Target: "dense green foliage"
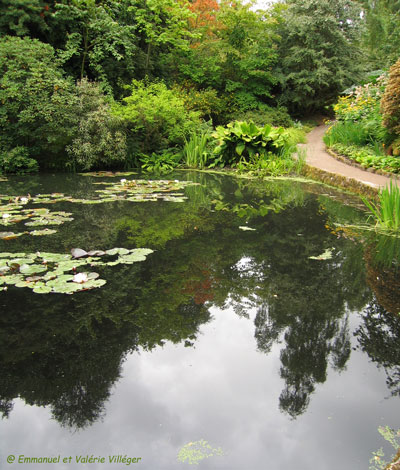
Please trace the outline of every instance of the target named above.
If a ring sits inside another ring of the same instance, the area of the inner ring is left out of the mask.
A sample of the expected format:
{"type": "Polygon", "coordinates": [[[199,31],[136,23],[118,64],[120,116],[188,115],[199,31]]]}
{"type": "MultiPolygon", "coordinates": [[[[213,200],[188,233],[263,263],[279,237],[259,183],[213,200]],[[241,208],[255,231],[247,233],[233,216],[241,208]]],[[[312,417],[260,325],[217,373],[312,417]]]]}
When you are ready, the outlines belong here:
{"type": "Polygon", "coordinates": [[[355,3],[348,0],[338,0],[333,3],[328,0],[292,0],[287,2],[288,6],[287,10],[282,13],[282,20],[279,28],[281,37],[279,75],[282,90],[280,98],[280,102],[286,105],[297,114],[319,111],[330,101],[334,100],[340,92],[350,84],[355,82],[360,71],[359,61],[354,60],[357,55],[357,39],[360,10],[355,3]]]}
{"type": "Polygon", "coordinates": [[[400,169],[400,161],[397,157],[400,152],[398,137],[394,129],[395,115],[400,111],[395,99],[396,93],[396,82],[393,78],[389,87],[386,75],[381,75],[377,80],[355,88],[347,95],[341,96],[333,108],[335,112],[336,121],[331,123],[324,137],[325,143],[335,151],[355,161],[366,168],[382,169],[388,172],[398,173],[400,169]],[[390,118],[389,112],[394,113],[394,119],[390,118]],[[386,114],[382,115],[381,110],[386,110],[386,114]]]}
{"type": "MultiPolygon", "coordinates": [[[[140,164],[142,160],[172,148],[180,152],[190,137],[204,132],[203,121],[225,126],[232,121],[252,122],[259,127],[268,125],[291,127],[294,118],[321,112],[346,88],[356,83],[373,68],[384,68],[397,60],[400,41],[398,0],[365,1],[341,0],[333,3],[326,0],[282,0],[259,11],[255,2],[203,0],[56,0],[48,3],[43,0],[1,0],[2,14],[0,21],[0,98],[2,105],[0,116],[2,171],[32,170],[36,166],[25,159],[33,159],[39,168],[78,169],[126,167],[140,164]]],[[[379,112],[369,123],[370,129],[378,128],[379,112]]]]}
{"type": "Polygon", "coordinates": [[[124,126],[122,119],[110,113],[110,106],[100,88],[95,82],[89,82],[85,79],[78,82],[76,89],[77,101],[73,111],[78,124],[71,144],[66,148],[70,158],[67,165],[71,165],[73,169],[80,169],[87,170],[98,167],[107,168],[116,166],[125,160],[126,156],[126,136],[124,130],[124,126]]]}
{"type": "Polygon", "coordinates": [[[175,90],[168,89],[166,85],[162,82],[133,81],[129,89],[131,94],[124,98],[122,104],[116,104],[113,109],[114,114],[124,119],[130,132],[130,145],[135,150],[145,154],[155,151],[183,145],[185,137],[195,130],[201,123],[197,112],[185,110],[184,101],[175,90]]]}
{"type": "Polygon", "coordinates": [[[397,146],[400,154],[400,58],[390,69],[388,82],[382,100],[381,106],[385,125],[392,134],[397,141],[398,139],[397,146]]]}
{"type": "Polygon", "coordinates": [[[362,6],[365,17],[364,39],[363,44],[368,54],[368,58],[373,68],[378,68],[387,67],[394,63],[399,57],[400,43],[400,4],[398,0],[374,0],[373,2],[369,0],[358,0],[362,6]]]}
{"type": "Polygon", "coordinates": [[[30,156],[49,166],[53,166],[64,150],[65,146],[72,137],[72,130],[75,119],[71,110],[75,103],[74,86],[72,80],[64,78],[62,70],[56,65],[54,50],[50,45],[27,38],[9,37],[0,38],[0,100],[2,104],[0,111],[0,150],[5,151],[22,146],[28,149],[30,156]]]}

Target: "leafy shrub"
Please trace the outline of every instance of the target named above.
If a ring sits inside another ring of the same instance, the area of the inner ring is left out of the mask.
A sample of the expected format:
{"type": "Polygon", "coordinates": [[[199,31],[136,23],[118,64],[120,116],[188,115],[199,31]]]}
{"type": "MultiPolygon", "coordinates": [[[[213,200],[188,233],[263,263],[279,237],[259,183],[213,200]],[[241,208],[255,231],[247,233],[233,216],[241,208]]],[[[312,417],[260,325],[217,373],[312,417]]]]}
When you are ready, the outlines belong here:
{"type": "Polygon", "coordinates": [[[119,164],[125,160],[127,151],[126,138],[123,119],[111,114],[110,107],[99,85],[85,79],[77,83],[76,91],[78,98],[75,111],[78,122],[75,136],[71,144],[67,147],[67,151],[71,158],[68,165],[74,169],[78,168],[84,170],[88,170],[95,167],[100,168],[108,168],[119,164]]]}
{"type": "Polygon", "coordinates": [[[218,96],[217,90],[210,88],[199,90],[188,84],[184,84],[182,87],[176,86],[172,89],[175,91],[183,98],[186,110],[198,112],[200,117],[206,120],[211,120],[215,123],[218,123],[224,120],[224,116],[228,107],[227,98],[218,96]]]}
{"type": "Polygon", "coordinates": [[[141,166],[142,170],[149,173],[162,174],[166,174],[174,170],[179,164],[181,157],[180,155],[171,151],[165,151],[167,152],[158,153],[154,152],[150,155],[142,155],[140,158],[141,166]]]}
{"type": "Polygon", "coordinates": [[[386,74],[383,74],[373,82],[356,87],[346,96],[340,97],[337,103],[333,107],[338,124],[333,127],[332,132],[331,139],[338,138],[334,142],[347,143],[357,145],[363,145],[375,142],[388,142],[388,134],[383,124],[383,120],[380,111],[381,101],[387,80],[386,74]]]}
{"type": "Polygon", "coordinates": [[[75,117],[71,109],[75,106],[76,98],[72,81],[65,79],[60,68],[56,64],[54,49],[49,45],[28,38],[6,37],[0,38],[0,100],[2,104],[0,108],[0,149],[5,150],[20,146],[27,148],[31,157],[35,158],[42,167],[53,167],[62,165],[62,161],[65,157],[65,145],[71,141],[74,130],[75,117]]]}
{"type": "Polygon", "coordinates": [[[276,155],[278,151],[284,147],[287,141],[287,135],[282,127],[276,129],[270,125],[266,125],[263,127],[259,127],[252,123],[236,121],[228,124],[226,127],[218,126],[212,136],[217,139],[218,144],[214,152],[216,158],[213,164],[230,165],[235,164],[241,159],[247,161],[254,157],[255,155],[268,156],[276,155]]]}
{"type": "Polygon", "coordinates": [[[250,110],[244,113],[237,115],[238,120],[248,122],[252,121],[259,126],[265,126],[266,124],[270,124],[274,126],[291,127],[294,123],[288,112],[286,107],[281,106],[277,107],[270,107],[266,105],[262,105],[256,110],[250,110]]]}
{"type": "Polygon", "coordinates": [[[146,154],[177,146],[181,148],[184,144],[184,139],[201,124],[198,112],[189,111],[185,108],[184,99],[175,91],[170,89],[162,82],[156,82],[140,81],[134,80],[128,88],[131,94],[124,99],[122,104],[113,105],[113,113],[126,121],[130,133],[129,137],[131,149],[137,150],[141,153],[146,154]]]}
{"type": "Polygon", "coordinates": [[[388,82],[382,99],[381,108],[383,115],[383,120],[384,124],[393,135],[400,136],[400,58],[390,69],[388,82]]]}
{"type": "Polygon", "coordinates": [[[342,144],[335,144],[330,147],[338,153],[347,157],[357,162],[365,168],[370,168],[380,169],[389,172],[396,173],[400,173],[400,159],[392,156],[378,156],[370,147],[362,147],[350,146],[342,144]]]}
{"type": "Polygon", "coordinates": [[[257,154],[248,161],[241,160],[237,166],[238,171],[259,177],[270,176],[280,176],[295,173],[300,174],[305,162],[304,156],[300,154],[297,160],[285,156],[283,157],[272,159],[267,156],[257,154]]]}
{"type": "Polygon", "coordinates": [[[37,172],[39,168],[37,161],[29,157],[29,153],[27,148],[23,147],[16,147],[8,151],[0,152],[0,173],[10,173],[23,174],[28,173],[37,172]]]}

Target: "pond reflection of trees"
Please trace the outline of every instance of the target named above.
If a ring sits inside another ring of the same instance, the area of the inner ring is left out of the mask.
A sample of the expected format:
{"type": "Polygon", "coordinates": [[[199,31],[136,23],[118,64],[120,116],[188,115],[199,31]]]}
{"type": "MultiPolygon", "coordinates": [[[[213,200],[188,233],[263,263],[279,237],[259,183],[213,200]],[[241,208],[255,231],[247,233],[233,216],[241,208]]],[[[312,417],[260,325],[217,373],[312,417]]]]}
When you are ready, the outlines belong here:
{"type": "Polygon", "coordinates": [[[370,359],[385,370],[387,377],[387,385],[393,396],[400,396],[400,315],[389,312],[375,301],[370,304],[365,310],[363,314],[363,322],[354,334],[358,339],[361,350],[367,353],[370,359]]]}
{"type": "Polygon", "coordinates": [[[188,188],[192,198],[184,204],[114,204],[112,212],[104,206],[86,206],[76,216],[76,224],[63,229],[59,252],[75,246],[90,249],[118,246],[151,248],[157,250],[144,263],[105,269],[104,277],[109,281],[104,288],[71,296],[53,295],[39,296],[21,289],[10,289],[3,297],[0,324],[0,411],[7,417],[11,411],[13,398],[18,397],[33,405],[50,406],[53,415],[61,424],[77,428],[89,425],[101,417],[112,386],[119,379],[121,365],[127,353],[142,348],[149,350],[168,341],[190,345],[194,343],[201,325],[210,320],[209,306],[231,307],[240,315],[246,315],[249,308],[256,308],[255,337],[258,349],[268,355],[274,343],[282,341],[280,374],[286,383],[279,400],[280,409],[294,418],[305,411],[317,384],[326,381],[329,362],[337,370],[344,369],[350,355],[348,316],[350,311],[360,311],[372,298],[366,283],[362,246],[344,238],[338,239],[325,228],[327,216],[316,197],[292,183],[270,185],[266,190],[242,180],[237,186],[215,176],[210,180],[199,174],[199,180],[207,185],[188,188]],[[309,259],[328,250],[333,250],[331,259],[309,259]],[[256,231],[243,231],[238,228],[246,223],[256,231]]]}

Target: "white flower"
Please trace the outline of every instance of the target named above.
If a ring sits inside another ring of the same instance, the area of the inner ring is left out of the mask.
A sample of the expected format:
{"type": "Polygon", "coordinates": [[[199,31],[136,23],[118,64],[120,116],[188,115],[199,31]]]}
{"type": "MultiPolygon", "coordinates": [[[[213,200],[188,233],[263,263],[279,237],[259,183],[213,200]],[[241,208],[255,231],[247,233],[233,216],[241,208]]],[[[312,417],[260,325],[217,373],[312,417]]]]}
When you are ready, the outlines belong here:
{"type": "Polygon", "coordinates": [[[3,220],[4,219],[11,217],[11,214],[7,213],[4,213],[2,216],[3,220]]]}
{"type": "Polygon", "coordinates": [[[28,202],[28,198],[24,197],[21,197],[20,201],[23,203],[27,203],[28,202]]]}
{"type": "Polygon", "coordinates": [[[72,281],[76,283],[84,283],[88,281],[88,278],[86,273],[79,273],[75,275],[74,276],[72,280],[72,281]]]}
{"type": "Polygon", "coordinates": [[[119,181],[123,184],[127,182],[127,180],[126,179],[122,179],[119,181]]]}

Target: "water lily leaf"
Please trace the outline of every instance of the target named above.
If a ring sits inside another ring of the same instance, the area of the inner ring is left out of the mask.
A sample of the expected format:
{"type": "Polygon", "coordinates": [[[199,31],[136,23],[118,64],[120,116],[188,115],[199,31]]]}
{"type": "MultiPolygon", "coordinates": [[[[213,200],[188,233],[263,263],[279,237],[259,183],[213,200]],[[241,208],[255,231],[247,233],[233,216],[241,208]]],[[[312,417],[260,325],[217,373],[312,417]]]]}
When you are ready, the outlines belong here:
{"type": "Polygon", "coordinates": [[[139,255],[146,256],[154,252],[154,250],[146,248],[138,248],[130,250],[133,255],[135,253],[139,255]]]}
{"type": "Polygon", "coordinates": [[[112,248],[114,249],[107,250],[106,253],[108,255],[114,255],[118,254],[122,255],[127,254],[131,251],[130,250],[123,248],[112,248]]]}
{"type": "Polygon", "coordinates": [[[94,280],[99,278],[99,274],[95,272],[89,272],[87,275],[88,280],[94,280]]]}
{"type": "Polygon", "coordinates": [[[85,290],[97,288],[101,287],[106,284],[106,280],[102,279],[93,279],[91,280],[90,280],[84,284],[83,285],[83,286],[85,290]]]}
{"type": "Polygon", "coordinates": [[[71,250],[72,257],[76,259],[76,258],[80,258],[83,257],[88,256],[88,252],[87,252],[84,250],[79,248],[75,248],[71,250]]]}
{"type": "Polygon", "coordinates": [[[130,264],[136,262],[143,261],[145,260],[147,255],[153,252],[153,250],[149,249],[142,249],[138,248],[140,249],[135,249],[130,252],[129,254],[119,256],[119,260],[120,262],[126,264],[130,264]]]}
{"type": "Polygon", "coordinates": [[[321,255],[317,256],[310,256],[309,259],[320,260],[328,260],[332,258],[333,254],[333,249],[329,249],[328,247],[321,255]]]}
{"type": "Polygon", "coordinates": [[[97,172],[80,173],[78,174],[83,176],[102,177],[112,177],[125,176],[129,176],[137,173],[132,171],[126,172],[119,172],[103,171],[99,171],[97,172]]]}
{"type": "Polygon", "coordinates": [[[20,273],[25,274],[36,274],[47,270],[47,267],[43,265],[33,264],[22,264],[19,269],[20,273]]]}
{"type": "MultiPolygon", "coordinates": [[[[49,209],[45,208],[34,208],[29,211],[29,212],[36,216],[49,214],[50,213],[49,209]]],[[[28,211],[27,209],[26,211],[28,211]]]]}
{"type": "Polygon", "coordinates": [[[25,264],[32,264],[36,261],[34,259],[30,258],[14,258],[9,261],[9,265],[14,264],[12,263],[20,265],[25,264]]]}
{"type": "Polygon", "coordinates": [[[89,251],[88,254],[89,256],[93,256],[97,257],[99,256],[103,256],[107,253],[105,251],[97,250],[91,250],[93,251],[89,251]]]}
{"type": "Polygon", "coordinates": [[[39,236],[50,235],[58,232],[56,231],[58,230],[50,229],[45,229],[41,230],[34,230],[28,233],[31,235],[34,236],[39,236]]]}
{"type": "Polygon", "coordinates": [[[106,262],[101,261],[92,263],[92,266],[114,266],[120,264],[121,264],[120,258],[117,259],[117,260],[106,262]]]}
{"type": "Polygon", "coordinates": [[[9,237],[11,237],[15,236],[15,233],[13,232],[0,232],[0,239],[9,239],[9,237]]]}
{"type": "Polygon", "coordinates": [[[56,293],[71,294],[72,294],[83,289],[83,286],[80,284],[78,284],[70,282],[70,283],[57,284],[56,286],[52,287],[52,292],[56,293]]]}
{"type": "Polygon", "coordinates": [[[12,256],[16,256],[15,255],[14,253],[6,252],[2,252],[4,253],[0,253],[0,258],[8,258],[12,256]]]}
{"type": "Polygon", "coordinates": [[[28,282],[35,282],[41,280],[45,279],[44,278],[43,276],[29,276],[31,277],[27,277],[26,280],[28,282]]]}
{"type": "Polygon", "coordinates": [[[49,262],[61,262],[69,260],[73,259],[71,258],[73,257],[69,254],[56,253],[42,252],[37,252],[36,255],[49,262]]]}
{"type": "Polygon", "coordinates": [[[7,284],[11,285],[15,284],[19,282],[23,279],[23,276],[20,274],[9,274],[11,275],[6,275],[2,277],[2,280],[7,284]]]}
{"type": "Polygon", "coordinates": [[[25,280],[22,280],[18,282],[15,285],[15,287],[21,288],[22,287],[32,287],[33,285],[33,284],[25,280]]]}
{"type": "Polygon", "coordinates": [[[43,294],[47,294],[51,292],[52,292],[52,288],[46,285],[37,285],[33,287],[33,291],[34,293],[43,294]]]}
{"type": "Polygon", "coordinates": [[[46,282],[46,285],[52,287],[57,287],[62,286],[68,282],[73,280],[74,276],[72,275],[61,274],[53,279],[46,282]]]}
{"type": "Polygon", "coordinates": [[[70,271],[78,267],[86,264],[86,259],[77,259],[75,260],[70,260],[59,262],[54,272],[58,273],[62,273],[66,271],[70,271]]]}

